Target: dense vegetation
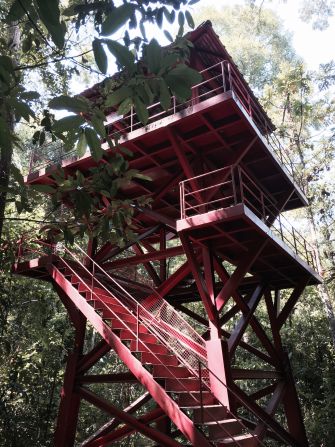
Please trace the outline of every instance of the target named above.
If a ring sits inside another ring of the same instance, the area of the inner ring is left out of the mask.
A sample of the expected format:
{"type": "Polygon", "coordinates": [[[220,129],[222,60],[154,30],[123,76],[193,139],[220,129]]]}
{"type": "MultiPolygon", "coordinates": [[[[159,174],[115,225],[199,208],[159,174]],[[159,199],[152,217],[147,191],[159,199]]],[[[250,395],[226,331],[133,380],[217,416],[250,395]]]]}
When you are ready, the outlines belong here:
{"type": "MultiPolygon", "coordinates": [[[[88,85],[94,80],[101,80],[108,71],[106,49],[116,58],[119,68],[127,68],[128,77],[123,78],[122,111],[127,111],[132,104],[145,123],[145,105],[150,102],[151,95],[139,89],[145,82],[152,94],[159,95],[162,105],[166,107],[166,88],[170,89],[181,98],[187,98],[189,87],[198,75],[185,69],[177,79],[187,79],[182,88],[171,74],[174,60],[187,61],[188,45],[181,37],[187,24],[193,27],[193,21],[187,9],[194,1],[162,1],[159,7],[153,1],[150,12],[146,7],[138,11],[140,34],[132,21],[134,8],[139,7],[140,1],[126,1],[123,9],[110,7],[112,2],[100,2],[101,10],[89,2],[70,1],[65,10],[61,3],[61,17],[57,1],[2,1],[0,14],[3,25],[0,32],[0,230],[1,238],[0,337],[0,446],[17,447],[31,445],[44,447],[52,444],[52,436],[66,358],[72,347],[72,332],[65,310],[47,283],[15,278],[9,272],[16,247],[16,242],[21,233],[35,231],[42,225],[57,225],[69,240],[79,232],[88,233],[91,229],[84,225],[88,217],[79,205],[76,209],[75,222],[80,221],[80,230],[72,224],[65,225],[58,208],[46,202],[40,191],[28,191],[24,188],[20,172],[27,168],[33,139],[37,146],[45,141],[62,139],[70,151],[74,146],[80,151],[88,145],[95,157],[101,156],[97,142],[104,133],[101,113],[104,108],[120,101],[107,92],[106,104],[90,106],[65,95],[71,94],[78,80],[88,85]],[[150,21],[166,28],[176,20],[179,28],[177,40],[170,55],[170,64],[164,65],[165,53],[154,41],[146,42],[146,27],[150,21]],[[46,111],[50,99],[50,107],[89,114],[90,121],[62,118],[56,122],[50,111],[46,111]],[[146,70],[139,71],[135,54],[143,54],[145,68],[159,76],[158,85],[145,78],[146,70]],[[123,45],[108,36],[123,25],[123,45]],[[43,8],[43,3],[53,8],[53,22],[43,8]],[[175,9],[181,4],[183,13],[175,9]],[[67,131],[76,126],[74,133],[67,131]]],[[[295,52],[284,26],[276,16],[257,1],[249,1],[246,5],[218,10],[211,8],[204,9],[195,17],[197,22],[210,18],[227,48],[262,101],[290,152],[296,169],[306,186],[310,203],[308,210],[291,216],[306,233],[317,251],[325,278],[324,285],[306,290],[284,330],[284,338],[292,360],[311,446],[332,447],[335,443],[335,321],[333,308],[335,304],[334,187],[334,145],[335,141],[333,87],[335,75],[333,60],[321,67],[318,72],[309,72],[295,52]]],[[[301,17],[325,28],[331,9],[331,2],[311,2],[307,0],[301,17]],[[322,3],[316,11],[314,3],[322,3]]],[[[85,437],[85,428],[99,427],[99,420],[89,405],[84,407],[79,424],[79,437],[85,437]]],[[[115,388],[115,398],[128,402],[130,390],[125,386],[122,390],[115,388]]],[[[116,237],[123,237],[116,222],[116,237]]],[[[104,231],[105,225],[102,221],[98,231],[104,231]]],[[[127,175],[126,166],[120,175],[127,175]]],[[[74,196],[74,205],[81,202],[74,196]]]]}

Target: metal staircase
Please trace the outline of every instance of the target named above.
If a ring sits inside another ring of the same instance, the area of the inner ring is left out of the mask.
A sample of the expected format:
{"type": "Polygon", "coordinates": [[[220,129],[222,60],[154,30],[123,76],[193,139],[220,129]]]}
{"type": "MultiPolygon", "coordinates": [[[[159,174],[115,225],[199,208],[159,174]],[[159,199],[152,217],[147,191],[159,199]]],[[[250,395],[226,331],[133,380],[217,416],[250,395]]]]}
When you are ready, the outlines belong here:
{"type": "MultiPolygon", "coordinates": [[[[195,330],[182,318],[178,312],[156,293],[142,302],[137,301],[120,283],[106,272],[77,245],[77,255],[64,246],[56,248],[41,241],[20,244],[18,261],[14,267],[15,273],[51,280],[58,291],[62,291],[89,322],[111,348],[115,351],[134,377],[146,388],[159,406],[191,444],[195,446],[250,446],[263,445],[262,441],[248,430],[244,423],[221,403],[219,398],[211,392],[210,383],[212,372],[207,368],[205,342],[195,330]],[[23,260],[33,254],[42,255],[46,249],[54,254],[41,256],[37,262],[23,260]],[[80,255],[84,256],[86,265],[80,259],[80,255]],[[40,245],[43,251],[35,248],[40,245]]],[[[144,434],[164,445],[178,446],[182,444],[147,425],[148,432],[144,434]]],[[[76,392],[83,398],[94,404],[95,395],[77,380],[76,392]]],[[[89,447],[108,444],[96,444],[96,438],[84,446],[89,447]]],[[[113,431],[109,439],[116,439],[113,431]]],[[[108,441],[108,435],[103,442],[108,441]]]]}

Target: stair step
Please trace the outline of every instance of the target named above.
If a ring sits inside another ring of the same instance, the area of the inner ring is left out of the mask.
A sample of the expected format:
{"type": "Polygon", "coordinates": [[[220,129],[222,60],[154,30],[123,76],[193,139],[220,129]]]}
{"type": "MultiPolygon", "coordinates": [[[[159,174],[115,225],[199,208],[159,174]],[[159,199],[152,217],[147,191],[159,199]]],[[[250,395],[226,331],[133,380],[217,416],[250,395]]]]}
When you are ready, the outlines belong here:
{"type": "Polygon", "coordinates": [[[198,391],[199,392],[194,392],[187,394],[188,393],[183,393],[179,394],[178,399],[177,401],[179,406],[182,408],[189,408],[187,409],[199,408],[202,402],[202,405],[213,405],[217,404],[217,402],[213,395],[209,392],[208,391],[204,391],[202,392],[202,396],[200,396],[200,392],[198,391]]]}
{"type": "Polygon", "coordinates": [[[248,447],[251,445],[251,441],[256,438],[257,439],[256,437],[251,434],[239,434],[241,435],[236,435],[222,439],[219,440],[220,444],[220,446],[231,447],[241,447],[243,446],[248,447]]]}
{"type": "MultiPolygon", "coordinates": [[[[121,316],[126,315],[134,317],[133,316],[129,310],[118,304],[116,304],[110,305],[110,303],[106,303],[105,299],[102,304],[106,304],[110,309],[112,312],[116,314],[121,316]]],[[[105,310],[108,311],[108,309],[105,310]]]]}
{"type": "Polygon", "coordinates": [[[141,354],[141,358],[142,364],[161,365],[163,364],[169,366],[176,366],[178,365],[178,361],[176,357],[172,355],[168,355],[160,354],[159,357],[147,352],[145,352],[141,354]]]}
{"type": "Polygon", "coordinates": [[[131,351],[142,352],[146,352],[158,354],[167,354],[169,353],[168,349],[164,346],[160,344],[152,343],[145,343],[145,344],[139,340],[137,343],[137,340],[132,340],[130,344],[130,349],[131,351]]]}
{"type": "Polygon", "coordinates": [[[157,378],[186,378],[192,376],[192,375],[188,369],[184,367],[180,366],[175,366],[155,365],[153,369],[153,376],[157,378]]]}
{"type": "Polygon", "coordinates": [[[217,421],[220,423],[212,422],[205,425],[209,425],[209,436],[212,441],[220,441],[229,438],[229,436],[239,436],[243,430],[243,426],[238,419],[224,419],[217,421]]]}
{"type": "Polygon", "coordinates": [[[140,333],[148,333],[148,329],[144,326],[143,325],[139,325],[126,321],[121,321],[117,319],[113,319],[112,322],[112,330],[125,329],[133,331],[135,333],[139,332],[140,333]]]}
{"type": "MultiPolygon", "coordinates": [[[[134,333],[128,330],[121,330],[120,335],[121,336],[119,336],[121,340],[129,341],[136,340],[136,332],[134,333]]],[[[145,342],[152,343],[156,343],[159,341],[158,340],[154,335],[150,334],[140,334],[139,339],[145,342]]]]}
{"type": "Polygon", "coordinates": [[[119,302],[113,297],[109,296],[104,296],[97,294],[95,294],[88,292],[85,293],[85,298],[87,301],[91,301],[102,302],[108,305],[115,305],[120,306],[119,302]]]}
{"type": "Polygon", "coordinates": [[[102,315],[103,319],[108,320],[112,320],[112,327],[114,327],[114,321],[118,321],[121,320],[124,322],[131,323],[135,325],[136,327],[137,323],[137,319],[133,315],[127,314],[120,314],[120,315],[115,312],[115,313],[110,310],[105,308],[102,313],[102,315]],[[114,315],[119,315],[119,318],[118,318],[114,315]]]}
{"type": "Polygon", "coordinates": [[[222,405],[205,405],[205,406],[194,409],[193,416],[193,421],[197,424],[201,424],[210,425],[212,421],[220,420],[226,418],[227,414],[227,409],[222,405]]]}
{"type": "Polygon", "coordinates": [[[180,379],[167,379],[165,385],[165,389],[168,391],[182,393],[187,393],[191,391],[199,391],[200,387],[199,379],[195,378],[184,378],[180,379]]]}

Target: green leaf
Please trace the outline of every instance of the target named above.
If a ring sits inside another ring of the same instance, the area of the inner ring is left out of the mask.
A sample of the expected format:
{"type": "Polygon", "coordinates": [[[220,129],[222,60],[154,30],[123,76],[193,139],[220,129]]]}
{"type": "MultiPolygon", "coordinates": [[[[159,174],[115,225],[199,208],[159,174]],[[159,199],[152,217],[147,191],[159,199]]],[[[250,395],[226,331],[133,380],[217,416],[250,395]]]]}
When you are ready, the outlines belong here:
{"type": "Polygon", "coordinates": [[[32,189],[38,192],[45,193],[52,193],[52,194],[56,192],[56,189],[53,187],[49,185],[43,184],[34,184],[30,186],[32,189]]]}
{"type": "Polygon", "coordinates": [[[113,55],[116,59],[119,64],[120,65],[128,70],[130,75],[133,74],[136,69],[135,62],[135,58],[133,53],[126,47],[115,41],[109,40],[104,40],[104,41],[107,45],[109,50],[113,55]]]}
{"type": "Polygon", "coordinates": [[[185,12],[185,17],[190,28],[193,29],[195,28],[195,24],[192,16],[190,12],[188,11],[185,12]]]}
{"type": "Polygon", "coordinates": [[[95,61],[100,71],[104,74],[106,74],[107,70],[108,63],[106,54],[104,49],[100,40],[96,39],[95,38],[92,44],[95,61]]]}
{"type": "Polygon", "coordinates": [[[139,119],[144,125],[147,124],[149,116],[149,113],[146,106],[138,96],[134,97],[134,104],[136,112],[136,113],[139,119]]]}
{"type": "Polygon", "coordinates": [[[66,27],[64,23],[60,23],[60,19],[59,0],[47,0],[49,1],[41,0],[35,0],[37,7],[38,13],[41,20],[44,24],[48,30],[50,34],[52,39],[58,48],[62,49],[64,47],[66,27]]]}
{"type": "Polygon", "coordinates": [[[160,92],[159,97],[160,102],[164,110],[167,111],[169,108],[171,104],[171,94],[169,89],[165,81],[166,80],[161,80],[159,83],[160,92]]]}
{"type": "Polygon", "coordinates": [[[138,172],[133,175],[134,178],[137,178],[143,180],[149,181],[153,181],[153,179],[151,177],[138,172]]]}
{"type": "Polygon", "coordinates": [[[54,109],[59,110],[68,110],[74,113],[89,112],[89,101],[84,98],[80,97],[76,97],[76,98],[63,95],[54,98],[49,102],[49,106],[54,109]]]}
{"type": "Polygon", "coordinates": [[[162,28],[163,21],[164,7],[163,7],[159,9],[156,14],[156,21],[160,29],[161,28],[162,28]]]}
{"type": "Polygon", "coordinates": [[[31,115],[31,117],[35,117],[35,115],[31,108],[30,109],[29,105],[13,98],[10,101],[13,106],[15,110],[15,114],[20,117],[23,117],[28,123],[31,115]]]}
{"type": "Polygon", "coordinates": [[[81,116],[77,115],[72,115],[74,116],[69,116],[62,118],[54,123],[52,127],[53,131],[57,133],[61,133],[71,131],[77,131],[79,127],[80,126],[85,123],[85,121],[81,116]]]}
{"type": "Polygon", "coordinates": [[[107,96],[105,104],[108,107],[110,107],[121,103],[124,99],[129,98],[132,96],[132,89],[126,86],[122,86],[122,87],[114,91],[107,96]]]}
{"type": "Polygon", "coordinates": [[[76,6],[78,5],[73,5],[71,6],[70,6],[66,8],[62,11],[62,15],[67,17],[71,17],[77,14],[76,11],[76,6]]]}
{"type": "Polygon", "coordinates": [[[197,71],[192,69],[184,64],[180,64],[168,73],[164,78],[167,84],[180,101],[185,101],[191,97],[191,87],[197,83],[201,82],[202,77],[197,71]]]}
{"type": "Polygon", "coordinates": [[[101,29],[101,34],[107,36],[105,35],[110,35],[114,33],[130,19],[134,12],[136,6],[129,4],[124,4],[112,10],[108,15],[106,19],[102,24],[101,29]]]}
{"type": "Polygon", "coordinates": [[[139,24],[139,27],[144,41],[147,41],[146,32],[143,21],[142,19],[139,24]]]}
{"type": "Polygon", "coordinates": [[[107,137],[106,136],[106,129],[104,123],[104,121],[95,114],[95,115],[92,116],[91,121],[94,128],[99,135],[103,138],[107,137]]]}
{"type": "Polygon", "coordinates": [[[28,33],[27,37],[23,40],[22,47],[22,51],[25,53],[29,51],[31,49],[32,45],[32,34],[30,33],[28,33]]]}
{"type": "Polygon", "coordinates": [[[88,128],[85,128],[85,134],[87,143],[90,149],[92,155],[95,161],[99,161],[102,158],[104,150],[101,147],[101,143],[99,138],[96,132],[91,128],[86,127],[88,128]]]}
{"type": "Polygon", "coordinates": [[[134,155],[132,151],[127,148],[123,146],[119,146],[119,150],[124,154],[130,157],[134,157],[132,156],[134,155]]]}
{"type": "Polygon", "coordinates": [[[27,0],[21,1],[21,4],[19,0],[14,0],[12,3],[8,13],[5,20],[7,23],[14,22],[19,20],[25,15],[25,11],[23,7],[20,5],[22,4],[25,8],[29,5],[27,5],[27,0]]]}
{"type": "Polygon", "coordinates": [[[120,115],[125,115],[130,111],[133,104],[132,99],[133,98],[127,98],[123,101],[122,101],[118,108],[117,113],[120,115]]]}
{"type": "Polygon", "coordinates": [[[181,10],[178,15],[178,23],[180,28],[182,28],[184,25],[185,21],[185,17],[183,12],[181,10]]]}
{"type": "Polygon", "coordinates": [[[13,164],[11,164],[11,172],[15,181],[19,183],[20,186],[24,186],[24,178],[20,170],[13,164]]]}
{"type": "Polygon", "coordinates": [[[162,61],[160,73],[158,74],[162,74],[162,71],[163,73],[165,69],[169,68],[169,69],[175,66],[179,59],[179,55],[176,53],[173,53],[165,55],[162,61]]]}
{"type": "Polygon", "coordinates": [[[174,22],[175,18],[175,12],[173,9],[170,13],[169,11],[165,6],[164,8],[164,13],[165,17],[170,24],[172,24],[174,22]]]}
{"type": "Polygon", "coordinates": [[[83,130],[80,134],[76,148],[76,151],[79,158],[83,157],[85,155],[87,146],[86,136],[84,131],[83,130]]]}
{"type": "Polygon", "coordinates": [[[25,91],[20,94],[20,98],[26,100],[30,101],[31,100],[35,100],[39,99],[40,95],[37,91],[25,91]]]}
{"type": "Polygon", "coordinates": [[[6,71],[11,74],[14,74],[14,68],[12,59],[10,57],[3,55],[1,55],[0,58],[0,66],[6,71]]]}
{"type": "Polygon", "coordinates": [[[146,48],[146,54],[148,67],[151,73],[153,73],[157,74],[160,68],[162,55],[161,54],[161,48],[156,39],[152,39],[146,48]]]}
{"type": "Polygon", "coordinates": [[[164,30],[164,33],[167,39],[172,43],[173,41],[173,39],[170,33],[166,30],[164,30]]]}
{"type": "Polygon", "coordinates": [[[39,145],[42,146],[44,144],[46,136],[45,131],[42,131],[40,134],[39,141],[39,145]]]}

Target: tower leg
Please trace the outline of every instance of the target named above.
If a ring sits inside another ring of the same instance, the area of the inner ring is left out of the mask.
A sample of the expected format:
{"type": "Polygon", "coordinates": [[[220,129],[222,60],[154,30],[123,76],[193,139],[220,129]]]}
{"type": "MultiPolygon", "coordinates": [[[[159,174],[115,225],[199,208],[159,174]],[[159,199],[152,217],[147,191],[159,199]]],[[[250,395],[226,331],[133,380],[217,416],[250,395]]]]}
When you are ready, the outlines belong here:
{"type": "Polygon", "coordinates": [[[68,358],[63,385],[61,392],[61,398],[57,421],[55,436],[55,447],[70,447],[74,445],[80,402],[80,396],[75,391],[75,384],[78,361],[82,355],[85,335],[86,323],[86,318],[78,312],[75,325],[75,346],[68,358]]]}
{"type": "Polygon", "coordinates": [[[286,392],[283,399],[284,407],[286,415],[288,427],[289,431],[294,438],[299,442],[301,446],[308,447],[308,441],[305,428],[300,404],[292,371],[290,363],[289,358],[285,351],[283,358],[285,366],[286,378],[287,381],[286,386],[286,392]]]}

